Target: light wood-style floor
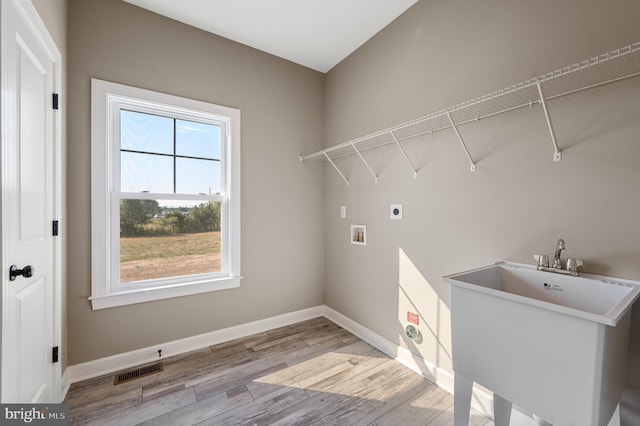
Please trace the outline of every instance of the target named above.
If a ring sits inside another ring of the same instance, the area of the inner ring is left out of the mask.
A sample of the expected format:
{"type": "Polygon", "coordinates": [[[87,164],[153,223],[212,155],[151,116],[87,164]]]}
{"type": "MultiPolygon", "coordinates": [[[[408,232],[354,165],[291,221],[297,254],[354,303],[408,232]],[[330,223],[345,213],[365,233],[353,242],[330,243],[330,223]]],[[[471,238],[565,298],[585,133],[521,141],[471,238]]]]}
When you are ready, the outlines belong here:
{"type": "MultiPolygon", "coordinates": [[[[335,425],[387,425],[400,426],[423,425],[435,426],[452,425],[453,397],[420,376],[325,318],[317,318],[178,356],[164,359],[164,372],[114,386],[114,374],[71,385],[65,402],[69,404],[72,424],[118,425],[335,425]]],[[[493,426],[493,421],[472,411],[472,426],[493,426]]]]}

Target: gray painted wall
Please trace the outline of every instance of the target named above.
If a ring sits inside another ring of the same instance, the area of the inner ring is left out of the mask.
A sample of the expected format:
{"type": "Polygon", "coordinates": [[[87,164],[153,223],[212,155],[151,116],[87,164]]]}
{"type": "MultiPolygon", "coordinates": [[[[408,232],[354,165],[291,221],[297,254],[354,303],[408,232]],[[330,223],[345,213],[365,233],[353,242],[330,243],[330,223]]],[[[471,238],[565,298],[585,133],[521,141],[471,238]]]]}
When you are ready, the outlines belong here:
{"type": "MultiPolygon", "coordinates": [[[[636,78],[551,101],[549,106],[563,158],[558,164],[552,161],[553,150],[540,105],[460,127],[478,169],[474,174],[452,130],[408,140],[403,146],[420,172],[417,181],[394,146],[364,153],[379,178],[377,185],[357,156],[340,159],[337,164],[351,181],[347,188],[329,164],[325,166],[325,304],[446,370],[451,370],[448,286],[442,283],[441,276],[505,260],[534,264],[533,253],[553,254],[556,238],[565,238],[568,247],[564,255],[584,259],[586,272],[640,280],[640,191],[636,188],[640,179],[640,83],[636,78]],[[416,345],[402,337],[408,310],[420,313],[424,342],[416,345]],[[368,246],[364,247],[349,244],[349,224],[367,224],[368,246]],[[404,204],[404,221],[389,221],[390,203],[404,204]],[[339,219],[339,205],[347,205],[348,219],[339,219]]],[[[325,102],[325,145],[329,146],[404,122],[599,54],[640,40],[640,3],[636,0],[613,2],[589,0],[521,2],[503,1],[422,0],[327,74],[325,102]]],[[[640,401],[640,318],[637,305],[633,322],[628,402],[640,401]]]]}
{"type": "Polygon", "coordinates": [[[59,50],[64,54],[66,53],[67,31],[67,0],[31,0],[39,15],[45,24],[51,36],[56,43],[59,50]]]}
{"type": "Polygon", "coordinates": [[[323,142],[323,109],[324,75],[116,0],[69,0],[69,54],[68,227],[68,317],[70,365],[322,304],[324,275],[323,205],[322,166],[298,162],[299,153],[320,149],[323,142]],[[242,288],[92,312],[88,299],[91,293],[90,219],[90,81],[92,77],[242,109],[242,288]]]}

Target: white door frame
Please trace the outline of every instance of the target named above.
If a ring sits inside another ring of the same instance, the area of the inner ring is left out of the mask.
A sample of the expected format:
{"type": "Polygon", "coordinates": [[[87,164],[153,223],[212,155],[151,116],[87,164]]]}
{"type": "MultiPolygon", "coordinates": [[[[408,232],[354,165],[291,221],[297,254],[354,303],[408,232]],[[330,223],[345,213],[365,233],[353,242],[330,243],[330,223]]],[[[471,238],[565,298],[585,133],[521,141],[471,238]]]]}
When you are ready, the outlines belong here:
{"type": "MultiPolygon", "coordinates": [[[[62,225],[60,235],[54,239],[53,266],[53,304],[52,308],[54,320],[53,329],[53,337],[54,345],[59,347],[59,361],[53,365],[54,373],[53,384],[53,397],[56,402],[60,402],[63,396],[62,369],[62,352],[66,349],[62,347],[62,233],[62,225]]],[[[61,69],[62,55],[30,0],[0,0],[13,2],[30,26],[49,57],[53,63],[53,92],[59,94],[62,87],[62,73],[61,69]]],[[[62,160],[63,148],[62,139],[63,125],[61,111],[63,107],[60,105],[60,109],[53,114],[53,133],[54,189],[53,200],[55,217],[62,223],[62,160]]],[[[6,312],[9,257],[7,252],[4,229],[13,225],[7,221],[7,215],[5,211],[6,199],[2,194],[0,204],[2,215],[2,225],[0,229],[1,250],[0,250],[2,271],[0,299],[0,312],[6,312]]],[[[8,141],[6,128],[8,101],[6,93],[0,92],[0,172],[2,176],[1,182],[5,182],[7,178],[7,168],[5,151],[8,141]]],[[[6,87],[6,64],[2,63],[0,67],[0,78],[2,82],[2,87],[6,87]]],[[[0,342],[4,340],[5,328],[10,326],[0,319],[2,323],[0,330],[0,342]]],[[[9,348],[5,348],[0,345],[0,356],[9,348]]],[[[5,375],[0,371],[0,380],[4,380],[5,375]]],[[[1,394],[0,400],[5,400],[1,394]]]]}

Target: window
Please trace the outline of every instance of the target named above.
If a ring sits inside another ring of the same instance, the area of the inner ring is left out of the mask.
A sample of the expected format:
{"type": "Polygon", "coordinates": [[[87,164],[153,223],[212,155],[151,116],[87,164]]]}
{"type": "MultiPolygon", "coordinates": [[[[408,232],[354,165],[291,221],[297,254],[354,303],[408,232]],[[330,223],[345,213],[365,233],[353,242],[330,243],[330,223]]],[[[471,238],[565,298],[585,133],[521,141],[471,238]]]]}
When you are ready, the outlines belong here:
{"type": "Polygon", "coordinates": [[[240,277],[240,110],[93,79],[92,90],[92,307],[97,309],[238,287],[240,277]]]}

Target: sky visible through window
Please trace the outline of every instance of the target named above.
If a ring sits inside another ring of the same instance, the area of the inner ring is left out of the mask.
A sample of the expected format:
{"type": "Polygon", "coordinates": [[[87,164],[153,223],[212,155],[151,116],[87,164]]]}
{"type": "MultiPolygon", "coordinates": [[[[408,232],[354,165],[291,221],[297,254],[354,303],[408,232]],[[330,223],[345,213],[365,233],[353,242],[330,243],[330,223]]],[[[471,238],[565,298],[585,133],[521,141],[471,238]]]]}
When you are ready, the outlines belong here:
{"type": "MultiPolygon", "coordinates": [[[[189,194],[212,195],[220,193],[221,130],[220,126],[125,110],[120,111],[121,143],[121,191],[137,193],[147,192],[165,194],[189,194]]],[[[195,201],[158,200],[162,206],[173,207],[191,207],[202,202],[195,201]]]]}

